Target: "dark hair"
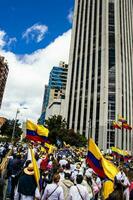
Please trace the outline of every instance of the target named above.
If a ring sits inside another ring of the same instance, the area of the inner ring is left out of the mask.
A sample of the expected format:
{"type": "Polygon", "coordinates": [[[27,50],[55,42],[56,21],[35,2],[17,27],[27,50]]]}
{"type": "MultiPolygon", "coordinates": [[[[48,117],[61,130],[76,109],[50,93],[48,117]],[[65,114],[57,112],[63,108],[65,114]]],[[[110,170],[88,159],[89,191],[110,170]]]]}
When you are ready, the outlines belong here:
{"type": "Polygon", "coordinates": [[[70,169],[70,163],[67,163],[66,165],[66,169],[70,169]]]}
{"type": "Polygon", "coordinates": [[[115,190],[109,195],[108,200],[123,200],[123,194],[122,190],[115,190]]]}
{"type": "Polygon", "coordinates": [[[26,160],[25,164],[25,168],[28,167],[28,166],[31,162],[31,160],[26,160]]]}
{"type": "Polygon", "coordinates": [[[65,179],[69,179],[70,181],[71,175],[70,173],[69,173],[65,173],[65,179]]]}
{"type": "Polygon", "coordinates": [[[76,180],[77,184],[81,184],[83,180],[83,176],[81,175],[77,175],[76,180]]]}

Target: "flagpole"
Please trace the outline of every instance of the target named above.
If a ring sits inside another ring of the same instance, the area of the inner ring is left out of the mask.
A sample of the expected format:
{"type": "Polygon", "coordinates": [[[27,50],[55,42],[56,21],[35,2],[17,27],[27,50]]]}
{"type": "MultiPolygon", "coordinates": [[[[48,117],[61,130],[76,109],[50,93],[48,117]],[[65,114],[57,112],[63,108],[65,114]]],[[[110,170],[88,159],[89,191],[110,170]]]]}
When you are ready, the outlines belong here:
{"type": "Polygon", "coordinates": [[[111,104],[109,104],[109,148],[110,150],[110,146],[111,140],[110,142],[111,138],[110,131],[111,125],[110,121],[111,123],[111,104]]]}
{"type": "Polygon", "coordinates": [[[122,124],[122,151],[124,147],[123,143],[124,143],[123,139],[124,141],[124,132],[123,125],[123,121],[122,124]]]}

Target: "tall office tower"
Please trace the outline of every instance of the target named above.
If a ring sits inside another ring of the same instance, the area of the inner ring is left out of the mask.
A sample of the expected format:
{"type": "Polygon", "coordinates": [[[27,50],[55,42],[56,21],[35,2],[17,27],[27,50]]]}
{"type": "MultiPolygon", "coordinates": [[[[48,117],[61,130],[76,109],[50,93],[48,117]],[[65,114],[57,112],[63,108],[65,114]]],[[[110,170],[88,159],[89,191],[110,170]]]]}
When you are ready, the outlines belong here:
{"type": "Polygon", "coordinates": [[[47,118],[54,114],[55,111],[55,114],[59,113],[61,110],[61,103],[63,103],[63,99],[65,99],[65,94],[67,81],[68,65],[61,61],[59,64],[59,66],[54,66],[51,71],[50,74],[49,78],[49,82],[47,86],[45,86],[44,96],[43,101],[42,111],[41,116],[38,121],[40,124],[44,124],[45,118],[47,118]]]}
{"type": "Polygon", "coordinates": [[[51,71],[50,74],[48,88],[49,86],[49,99],[48,104],[49,104],[55,99],[59,99],[62,95],[62,98],[65,98],[65,93],[67,81],[68,65],[61,61],[59,64],[59,66],[54,66],[51,71]]]}
{"type": "Polygon", "coordinates": [[[49,89],[48,85],[45,85],[44,93],[43,100],[42,109],[40,118],[38,119],[38,123],[44,125],[46,113],[46,109],[48,105],[49,97],[49,89]]]}
{"type": "Polygon", "coordinates": [[[9,69],[8,68],[7,62],[5,60],[3,56],[0,56],[0,106],[1,108],[2,100],[3,96],[5,87],[8,74],[9,69]]]}
{"type": "Polygon", "coordinates": [[[112,129],[112,120],[118,120],[118,114],[126,118],[127,122],[133,127],[133,0],[75,0],[74,16],[73,21],[72,35],[70,52],[69,63],[67,87],[67,114],[66,118],[68,123],[68,127],[74,129],[87,137],[92,137],[101,148],[105,149],[111,146],[115,145],[125,149],[131,150],[132,142],[132,131],[124,129],[120,130],[116,130],[112,129]]]}

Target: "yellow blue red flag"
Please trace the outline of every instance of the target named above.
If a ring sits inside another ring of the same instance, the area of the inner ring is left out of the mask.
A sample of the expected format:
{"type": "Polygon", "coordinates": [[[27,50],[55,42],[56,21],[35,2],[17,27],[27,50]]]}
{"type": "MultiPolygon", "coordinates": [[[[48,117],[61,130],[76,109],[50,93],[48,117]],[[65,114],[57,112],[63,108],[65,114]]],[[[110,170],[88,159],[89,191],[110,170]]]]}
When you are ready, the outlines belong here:
{"type": "Polygon", "coordinates": [[[114,178],[118,172],[118,170],[115,165],[114,165],[109,161],[106,159],[105,159],[97,145],[95,143],[93,139],[91,138],[90,138],[88,146],[88,152],[87,156],[86,161],[89,165],[99,176],[103,178],[107,177],[112,180],[114,180],[114,178]]]}
{"type": "Polygon", "coordinates": [[[36,124],[29,120],[27,120],[26,125],[26,138],[30,140],[32,140],[38,142],[38,141],[41,142],[45,143],[48,139],[48,131],[45,130],[45,127],[43,130],[43,126],[42,128],[41,126],[36,124]],[[44,134],[44,129],[45,131],[45,132],[44,134]]]}
{"type": "Polygon", "coordinates": [[[48,137],[49,131],[49,130],[42,125],[37,125],[37,133],[38,135],[48,137]]]}
{"type": "Polygon", "coordinates": [[[118,121],[123,122],[121,123],[126,123],[127,121],[125,118],[119,115],[118,117],[118,121]]]}

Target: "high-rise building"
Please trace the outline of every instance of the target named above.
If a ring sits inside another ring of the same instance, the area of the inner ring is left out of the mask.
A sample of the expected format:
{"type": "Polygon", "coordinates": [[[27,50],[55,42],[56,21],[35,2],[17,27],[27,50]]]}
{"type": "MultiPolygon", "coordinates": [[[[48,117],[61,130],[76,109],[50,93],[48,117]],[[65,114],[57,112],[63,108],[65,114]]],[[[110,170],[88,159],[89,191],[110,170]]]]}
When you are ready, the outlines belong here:
{"type": "Polygon", "coordinates": [[[5,87],[8,74],[9,69],[8,68],[7,62],[6,62],[4,57],[2,56],[0,56],[0,107],[1,107],[3,96],[5,87]]]}
{"type": "Polygon", "coordinates": [[[49,86],[49,99],[48,104],[50,104],[54,99],[58,99],[62,97],[63,100],[65,98],[65,94],[67,79],[68,65],[63,62],[61,62],[60,61],[59,66],[54,66],[51,71],[50,74],[48,88],[49,86]]]}
{"type": "Polygon", "coordinates": [[[48,85],[45,85],[44,92],[43,101],[41,115],[39,119],[38,120],[39,125],[40,124],[44,124],[46,113],[46,109],[48,105],[49,97],[49,89],[48,85]]]}
{"type": "Polygon", "coordinates": [[[65,99],[65,95],[67,79],[68,65],[61,61],[59,64],[59,66],[54,66],[51,71],[50,74],[49,78],[49,82],[47,86],[45,86],[44,96],[43,101],[42,111],[41,116],[39,120],[39,123],[44,124],[45,118],[47,118],[55,114],[60,114],[64,113],[60,110],[64,108],[60,105],[63,104],[63,99],[65,99]]]}
{"type": "Polygon", "coordinates": [[[92,137],[101,148],[105,149],[114,145],[131,151],[132,141],[132,131],[124,129],[120,130],[116,130],[112,128],[112,120],[118,120],[118,114],[126,118],[127,122],[133,127],[133,0],[75,0],[72,34],[69,62],[67,87],[66,92],[67,114],[66,118],[68,123],[68,127],[74,129],[87,137],[92,137]]]}

